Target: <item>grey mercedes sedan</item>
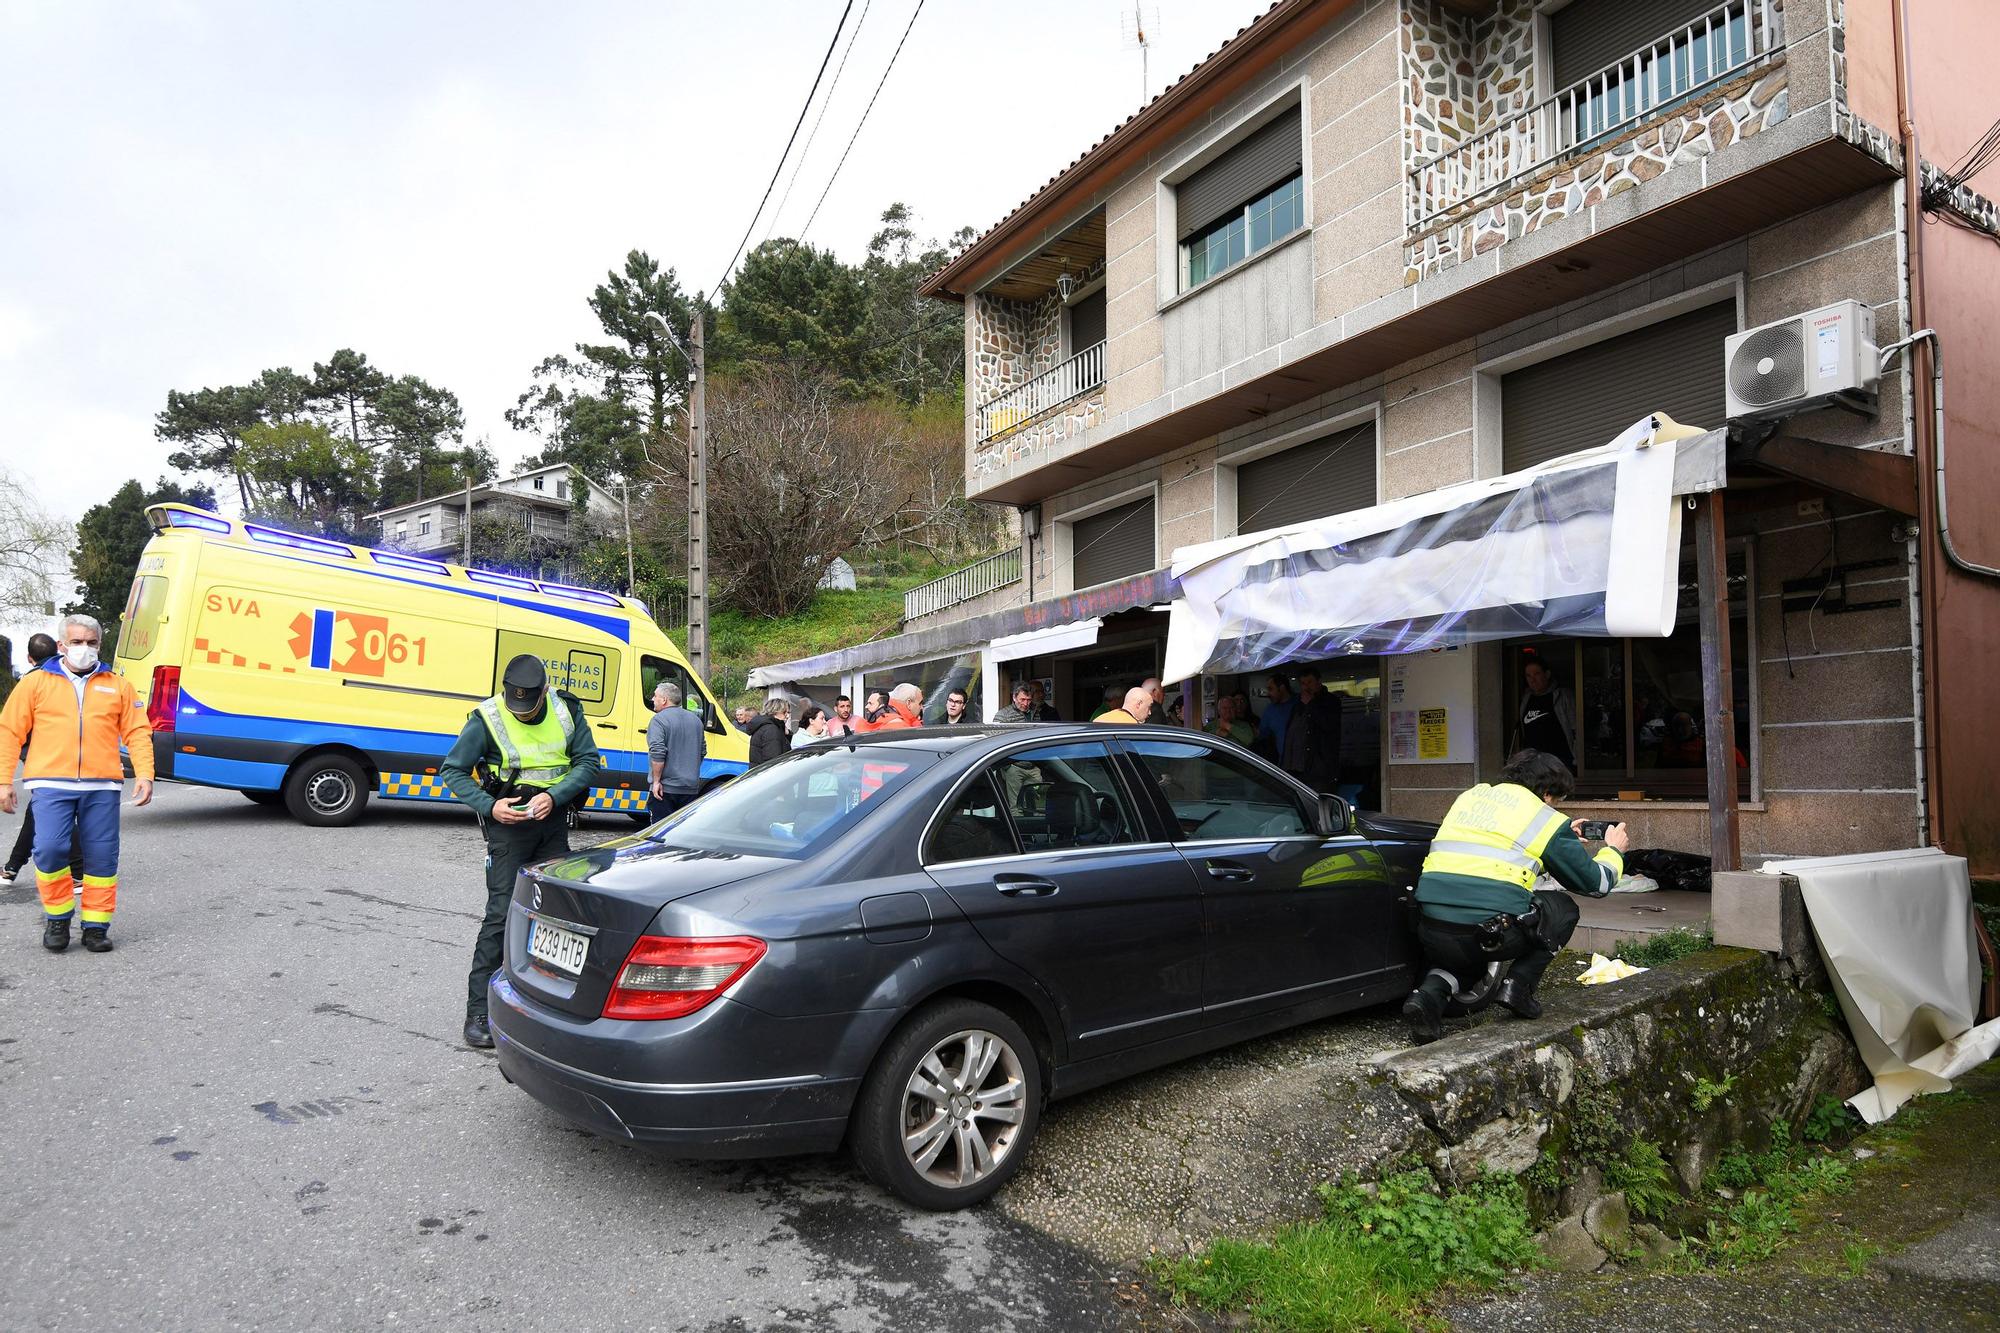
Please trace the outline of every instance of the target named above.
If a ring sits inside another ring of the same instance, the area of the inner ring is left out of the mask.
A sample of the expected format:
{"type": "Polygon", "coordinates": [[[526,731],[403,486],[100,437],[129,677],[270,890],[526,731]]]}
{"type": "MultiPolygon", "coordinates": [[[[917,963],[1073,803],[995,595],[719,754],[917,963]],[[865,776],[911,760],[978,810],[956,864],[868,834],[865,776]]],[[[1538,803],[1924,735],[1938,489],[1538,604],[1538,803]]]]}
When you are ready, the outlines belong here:
{"type": "Polygon", "coordinates": [[[1434,826],[1357,813],[1228,742],[1181,729],[1029,724],[909,730],[814,744],[763,765],[640,834],[522,872],[489,1010],[507,1079],[575,1125],[687,1156],[762,1156],[849,1148],[870,1178],[922,1208],[955,1209],[990,1196],[1021,1166],[1048,1100],[1293,1024],[1405,995],[1417,977],[1407,903],[1434,826]]]}

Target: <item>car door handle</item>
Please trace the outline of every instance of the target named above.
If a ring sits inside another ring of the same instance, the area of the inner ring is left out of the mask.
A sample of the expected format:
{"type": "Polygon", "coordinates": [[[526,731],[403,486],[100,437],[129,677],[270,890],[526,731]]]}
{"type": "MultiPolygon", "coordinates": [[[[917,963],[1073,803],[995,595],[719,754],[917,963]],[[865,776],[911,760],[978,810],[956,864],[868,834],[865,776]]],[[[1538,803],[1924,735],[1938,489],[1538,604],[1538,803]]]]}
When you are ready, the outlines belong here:
{"type": "Polygon", "coordinates": [[[594,725],[599,729],[611,730],[616,729],[617,724],[609,722],[601,722],[594,725]]]}
{"type": "Polygon", "coordinates": [[[1214,879],[1232,882],[1247,882],[1255,879],[1255,873],[1251,868],[1232,861],[1210,861],[1205,864],[1208,875],[1214,879]]]}
{"type": "Polygon", "coordinates": [[[994,885],[1001,894],[1012,897],[1018,896],[1037,897],[1054,896],[1059,890],[1055,883],[1044,879],[1014,875],[995,876],[994,885]]]}

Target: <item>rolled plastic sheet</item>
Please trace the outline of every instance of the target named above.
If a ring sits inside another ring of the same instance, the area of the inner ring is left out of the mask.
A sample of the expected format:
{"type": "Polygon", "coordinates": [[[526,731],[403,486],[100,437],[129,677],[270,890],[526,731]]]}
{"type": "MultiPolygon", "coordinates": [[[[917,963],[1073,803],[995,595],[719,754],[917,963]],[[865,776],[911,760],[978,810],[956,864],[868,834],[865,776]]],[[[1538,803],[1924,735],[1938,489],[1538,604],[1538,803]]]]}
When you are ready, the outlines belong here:
{"type": "Polygon", "coordinates": [[[2000,1051],[2000,1020],[1977,1024],[1982,972],[1972,931],[1968,862],[1932,847],[1860,855],[1767,862],[1763,872],[1796,876],[1811,925],[1857,1048],[1877,1082],[1848,1101],[1870,1124],[1885,1120],[1914,1094],[1949,1090],[1951,1082],[2000,1051]]]}
{"type": "Polygon", "coordinates": [[[1165,679],[1257,670],[1288,661],[1350,655],[1396,654],[1534,634],[1664,638],[1675,627],[1681,512],[1675,501],[1675,441],[1701,434],[1652,413],[1606,445],[1529,469],[1330,517],[1181,549],[1171,567],[1181,592],[1171,609],[1165,679]]]}

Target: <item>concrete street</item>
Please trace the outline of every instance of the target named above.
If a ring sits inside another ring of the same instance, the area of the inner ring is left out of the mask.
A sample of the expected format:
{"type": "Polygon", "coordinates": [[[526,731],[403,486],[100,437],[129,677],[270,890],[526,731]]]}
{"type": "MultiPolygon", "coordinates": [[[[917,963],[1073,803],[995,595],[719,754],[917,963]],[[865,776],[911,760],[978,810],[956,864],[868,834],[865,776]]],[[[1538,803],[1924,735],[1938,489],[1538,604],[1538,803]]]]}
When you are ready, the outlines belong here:
{"type": "MultiPolygon", "coordinates": [[[[375,802],[361,827],[309,830],[236,794],[163,785],[151,808],[126,811],[121,901],[110,955],[44,952],[31,875],[0,891],[0,1122],[8,1157],[0,1178],[0,1322],[11,1328],[172,1329],[381,1327],[739,1329],[1102,1329],[1129,1324],[1114,1271],[988,1209],[949,1217],[913,1213],[867,1185],[843,1158],[704,1165],[667,1161],[569,1129],[500,1078],[494,1058],[459,1044],[464,978],[478,915],[482,848],[471,819],[456,809],[375,802]]],[[[610,837],[624,826],[593,820],[581,840],[610,837]]]]}

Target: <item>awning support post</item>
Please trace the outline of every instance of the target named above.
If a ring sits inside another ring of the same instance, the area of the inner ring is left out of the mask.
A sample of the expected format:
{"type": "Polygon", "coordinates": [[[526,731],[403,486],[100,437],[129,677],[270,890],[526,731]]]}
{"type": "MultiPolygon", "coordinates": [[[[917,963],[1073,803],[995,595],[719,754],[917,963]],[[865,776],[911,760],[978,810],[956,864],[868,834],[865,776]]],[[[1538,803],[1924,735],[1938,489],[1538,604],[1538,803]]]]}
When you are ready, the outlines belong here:
{"type": "Polygon", "coordinates": [[[1723,492],[1713,491],[1694,498],[1699,606],[1711,871],[1740,870],[1741,856],[1733,695],[1733,665],[1730,635],[1727,545],[1723,492]]]}

